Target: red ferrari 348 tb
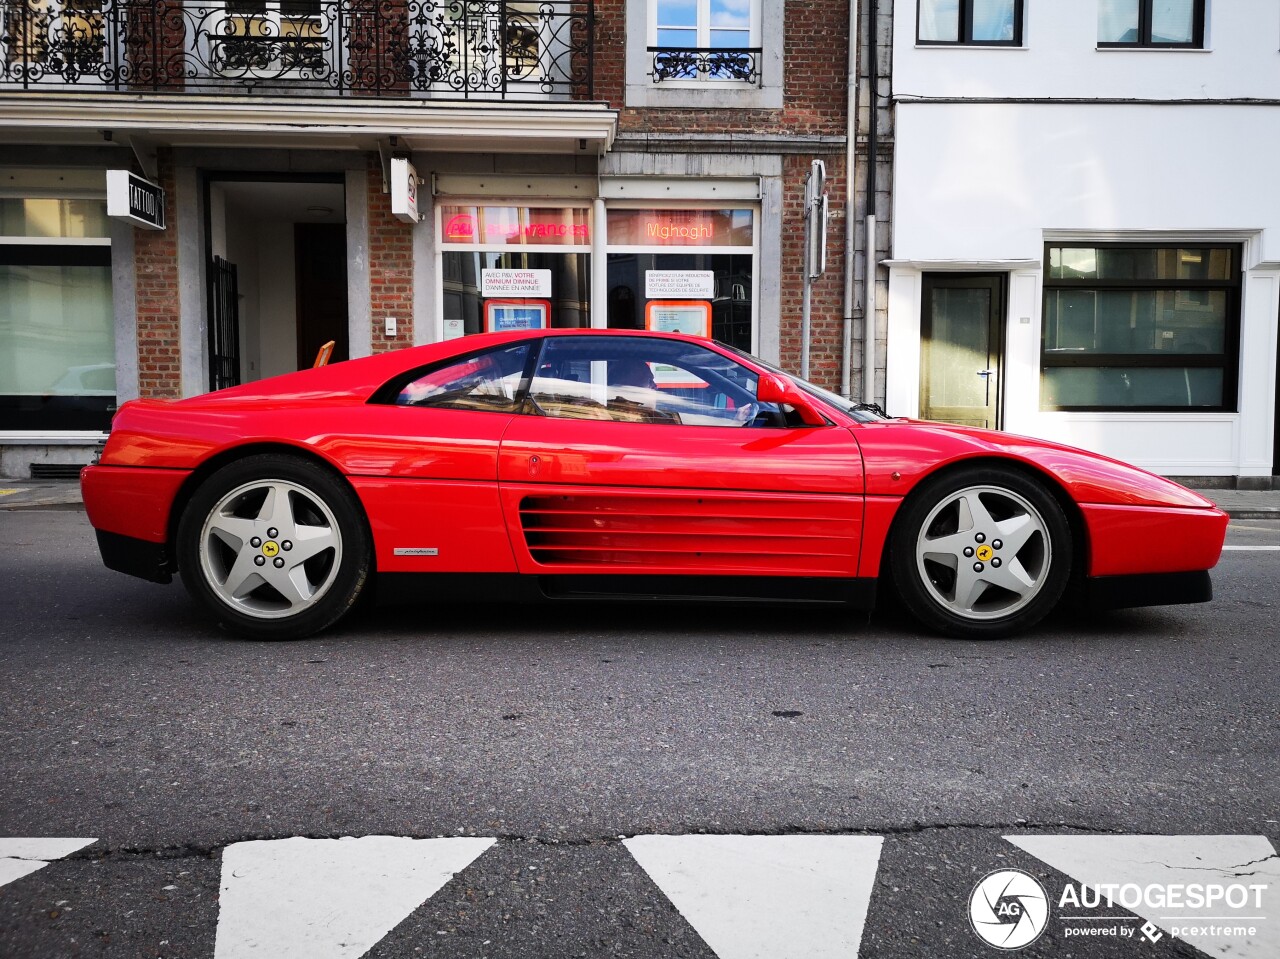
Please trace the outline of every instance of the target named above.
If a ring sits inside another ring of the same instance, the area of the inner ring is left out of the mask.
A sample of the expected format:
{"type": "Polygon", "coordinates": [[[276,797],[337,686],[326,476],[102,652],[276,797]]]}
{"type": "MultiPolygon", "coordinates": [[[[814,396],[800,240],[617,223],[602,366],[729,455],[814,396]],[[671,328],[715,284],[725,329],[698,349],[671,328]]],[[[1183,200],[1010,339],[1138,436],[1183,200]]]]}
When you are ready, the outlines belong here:
{"type": "Polygon", "coordinates": [[[1192,490],[1122,463],[1058,444],[984,430],[884,417],[715,342],[678,335],[568,330],[482,335],[368,357],[177,401],[139,400],[122,406],[98,463],[82,472],[83,497],[107,567],[163,583],[179,572],[189,591],[227,628],[260,638],[299,638],[334,624],[372,584],[410,584],[417,595],[776,600],[870,606],[881,581],[890,580],[914,616],[932,630],[959,637],[1001,637],[1034,625],[1068,594],[1102,607],[1201,602],[1212,595],[1208,571],[1219,559],[1228,517],[1192,490]]]}

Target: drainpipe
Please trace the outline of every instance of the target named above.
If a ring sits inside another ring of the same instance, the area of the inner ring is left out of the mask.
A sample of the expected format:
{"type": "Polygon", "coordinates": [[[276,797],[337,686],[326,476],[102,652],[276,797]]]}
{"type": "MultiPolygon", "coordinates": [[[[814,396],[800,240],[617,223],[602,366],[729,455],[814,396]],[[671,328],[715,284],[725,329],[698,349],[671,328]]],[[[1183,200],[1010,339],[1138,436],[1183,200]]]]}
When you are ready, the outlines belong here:
{"type": "Polygon", "coordinates": [[[860,6],[859,0],[850,0],[849,26],[849,50],[846,87],[847,96],[846,159],[845,167],[846,181],[844,274],[844,299],[842,333],[842,365],[841,396],[851,398],[852,334],[853,329],[856,220],[855,172],[858,90],[857,62],[860,6]]]}
{"type": "Polygon", "coordinates": [[[867,162],[866,226],[866,289],[863,330],[863,377],[862,402],[875,403],[876,320],[877,304],[876,262],[878,258],[876,247],[876,179],[878,152],[877,130],[878,126],[878,83],[877,0],[869,0],[868,20],[869,76],[869,124],[867,162]]]}

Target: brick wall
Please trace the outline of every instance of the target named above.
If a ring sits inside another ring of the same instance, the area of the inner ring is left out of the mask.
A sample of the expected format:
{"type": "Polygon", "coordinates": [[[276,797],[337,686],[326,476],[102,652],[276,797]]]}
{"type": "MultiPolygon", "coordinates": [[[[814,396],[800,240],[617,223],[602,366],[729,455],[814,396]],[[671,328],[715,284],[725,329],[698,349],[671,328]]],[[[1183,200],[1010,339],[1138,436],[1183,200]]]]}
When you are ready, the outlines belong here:
{"type": "MultiPolygon", "coordinates": [[[[810,349],[810,378],[818,384],[838,390],[841,379],[843,305],[844,209],[846,185],[844,155],[818,157],[826,163],[830,215],[828,224],[827,269],[824,275],[813,282],[811,293],[810,349]]],[[[784,367],[798,372],[801,367],[801,324],[803,296],[805,179],[809,172],[811,157],[792,155],[784,158],[783,227],[782,239],[780,359],[784,367]]],[[[760,269],[769,270],[771,265],[762,262],[760,269]]]]}
{"type": "Polygon", "coordinates": [[[177,397],[181,395],[181,360],[179,318],[178,246],[175,180],[171,149],[161,148],[158,152],[159,183],[165,190],[165,220],[168,228],[162,231],[135,229],[135,287],[139,373],[139,392],[142,397],[177,397]]]}
{"type": "MultiPolygon", "coordinates": [[[[761,272],[778,271],[781,279],[780,358],[786,368],[799,371],[801,354],[801,308],[803,291],[804,183],[812,158],[824,159],[832,217],[828,227],[828,273],[814,283],[811,302],[810,373],[815,382],[837,390],[841,384],[843,303],[844,205],[847,186],[842,139],[846,132],[846,74],[848,62],[848,0],[787,0],[785,16],[784,71],[784,106],[778,110],[752,109],[626,108],[625,101],[626,0],[597,0],[596,95],[620,110],[619,135],[652,133],[707,135],[748,134],[792,139],[783,151],[783,187],[782,258],[780,263],[759,262],[761,272]],[[816,138],[812,150],[794,139],[816,138]]],[[[759,152],[771,152],[767,142],[758,147],[759,152]]]]}
{"type": "Polygon", "coordinates": [[[784,109],[778,110],[651,108],[626,108],[624,104],[626,25],[625,0],[596,0],[595,95],[620,110],[619,134],[642,132],[683,133],[771,133],[793,135],[818,134],[843,135],[848,53],[848,0],[787,0],[785,18],[784,109]]]}
{"type": "Polygon", "coordinates": [[[412,225],[397,219],[391,213],[390,194],[382,192],[383,178],[380,158],[376,153],[369,156],[368,191],[369,265],[372,337],[371,348],[374,353],[410,346],[413,342],[413,254],[412,225]],[[385,336],[385,319],[393,316],[397,321],[396,337],[385,336]]]}

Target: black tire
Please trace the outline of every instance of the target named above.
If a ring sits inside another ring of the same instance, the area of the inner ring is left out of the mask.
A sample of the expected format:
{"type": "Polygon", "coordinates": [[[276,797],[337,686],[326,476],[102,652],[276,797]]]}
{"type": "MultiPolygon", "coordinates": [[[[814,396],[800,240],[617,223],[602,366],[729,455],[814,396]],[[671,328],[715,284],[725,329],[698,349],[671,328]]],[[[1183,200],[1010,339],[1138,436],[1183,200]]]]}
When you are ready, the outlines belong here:
{"type": "Polygon", "coordinates": [[[259,454],[228,464],[203,482],[186,505],[177,529],[176,554],[183,583],[194,598],[208,608],[223,627],[249,638],[279,640],[304,638],[332,625],[356,603],[370,575],[372,564],[371,538],[361,504],[346,482],[328,469],[310,461],[285,455],[259,454]]]}
{"type": "Polygon", "coordinates": [[[907,499],[896,518],[890,537],[889,567],[897,591],[909,613],[927,628],[954,638],[997,639],[1021,632],[1035,625],[1057,605],[1071,576],[1073,553],[1071,528],[1058,501],[1039,481],[1017,470],[990,466],[959,469],[925,481],[907,499]]]}

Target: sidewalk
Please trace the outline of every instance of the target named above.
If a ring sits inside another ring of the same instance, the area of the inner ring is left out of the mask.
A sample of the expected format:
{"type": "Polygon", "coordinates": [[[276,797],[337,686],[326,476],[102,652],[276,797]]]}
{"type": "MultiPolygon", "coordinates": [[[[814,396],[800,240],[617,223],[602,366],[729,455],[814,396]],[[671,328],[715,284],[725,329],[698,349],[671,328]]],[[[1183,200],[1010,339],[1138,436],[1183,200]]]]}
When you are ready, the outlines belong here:
{"type": "Polygon", "coordinates": [[[23,509],[59,507],[81,507],[82,501],[78,480],[25,480],[0,478],[0,511],[23,509]]]}
{"type": "MultiPolygon", "coordinates": [[[[80,489],[77,480],[16,480],[0,479],[0,512],[18,509],[73,507],[81,505],[80,489]]],[[[1280,519],[1280,490],[1262,491],[1210,489],[1200,491],[1235,519],[1280,519]]]]}

